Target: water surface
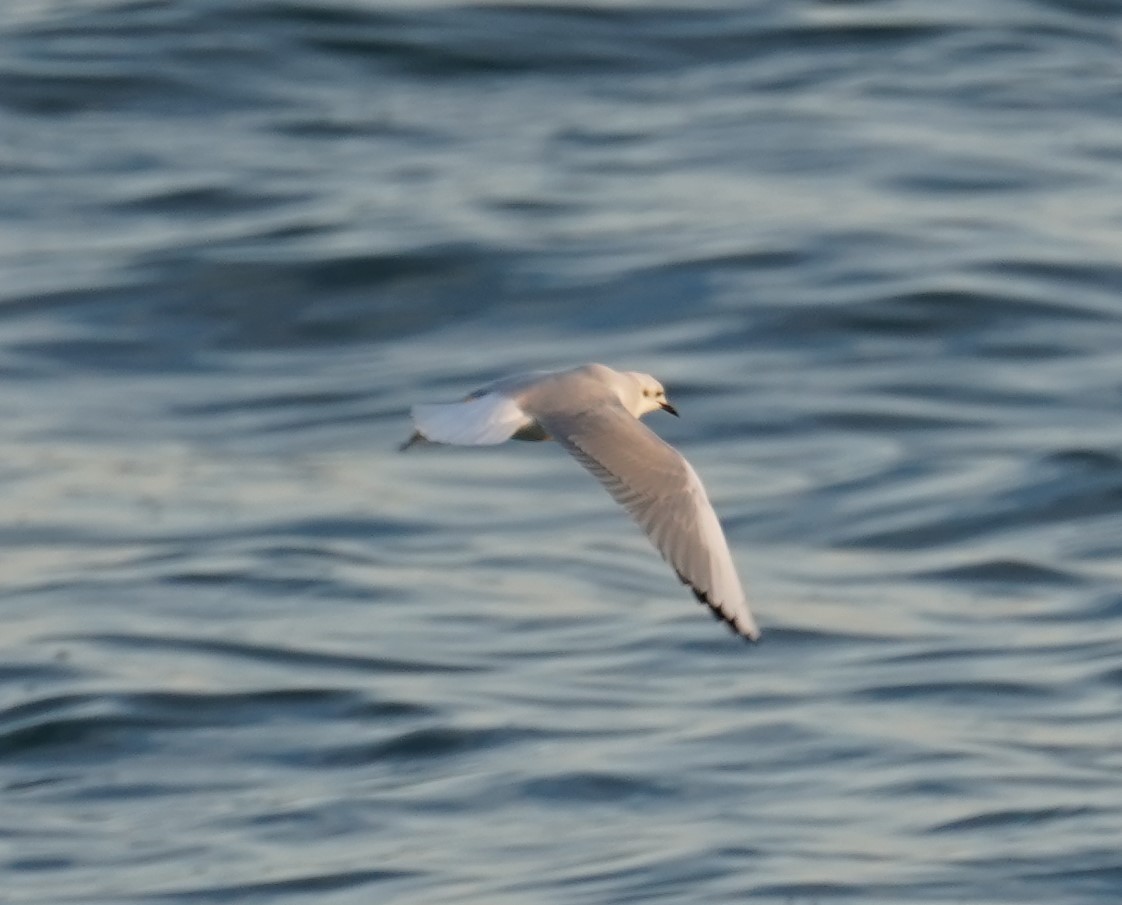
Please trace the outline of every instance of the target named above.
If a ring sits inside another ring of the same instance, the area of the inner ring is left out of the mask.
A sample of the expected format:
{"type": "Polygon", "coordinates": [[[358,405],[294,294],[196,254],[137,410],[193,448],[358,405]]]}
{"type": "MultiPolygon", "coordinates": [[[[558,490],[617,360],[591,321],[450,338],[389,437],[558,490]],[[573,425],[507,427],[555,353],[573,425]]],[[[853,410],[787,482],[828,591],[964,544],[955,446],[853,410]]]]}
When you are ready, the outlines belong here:
{"type": "Polygon", "coordinates": [[[57,2],[22,0],[0,12],[0,377],[0,575],[4,624],[0,693],[0,898],[13,903],[529,903],[707,902],[1114,905],[1121,895],[1122,422],[1120,16],[1109,6],[1070,2],[635,3],[57,2]],[[594,361],[656,373],[685,417],[649,421],[696,464],[721,514],[765,637],[746,647],[703,613],[603,492],[555,447],[396,452],[413,401],[452,399],[505,372],[594,361]]]}

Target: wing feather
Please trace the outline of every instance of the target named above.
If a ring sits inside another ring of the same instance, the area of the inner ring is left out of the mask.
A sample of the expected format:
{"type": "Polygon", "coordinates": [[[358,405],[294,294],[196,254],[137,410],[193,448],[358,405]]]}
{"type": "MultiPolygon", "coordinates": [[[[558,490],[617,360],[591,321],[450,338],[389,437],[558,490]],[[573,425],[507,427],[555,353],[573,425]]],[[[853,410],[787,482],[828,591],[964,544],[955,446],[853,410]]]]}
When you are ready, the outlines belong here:
{"type": "Polygon", "coordinates": [[[601,482],[614,499],[625,508],[696,597],[738,634],[755,641],[760,634],[749,609],[723,531],[698,475],[686,459],[620,405],[608,402],[586,410],[548,413],[533,412],[539,424],[601,482]]]}

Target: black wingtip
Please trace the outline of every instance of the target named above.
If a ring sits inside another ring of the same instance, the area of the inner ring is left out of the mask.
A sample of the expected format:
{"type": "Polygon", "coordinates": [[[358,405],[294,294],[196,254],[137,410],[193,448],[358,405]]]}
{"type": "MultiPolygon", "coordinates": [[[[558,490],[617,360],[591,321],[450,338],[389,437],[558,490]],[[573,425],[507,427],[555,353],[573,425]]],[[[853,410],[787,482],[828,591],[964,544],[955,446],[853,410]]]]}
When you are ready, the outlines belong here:
{"type": "Polygon", "coordinates": [[[759,633],[754,637],[745,633],[738,628],[734,620],[725,615],[713,602],[706,592],[701,591],[682,575],[676,572],[677,576],[682,583],[687,586],[698,602],[706,606],[711,615],[718,621],[724,623],[734,635],[753,645],[757,644],[759,640],[759,633]]]}

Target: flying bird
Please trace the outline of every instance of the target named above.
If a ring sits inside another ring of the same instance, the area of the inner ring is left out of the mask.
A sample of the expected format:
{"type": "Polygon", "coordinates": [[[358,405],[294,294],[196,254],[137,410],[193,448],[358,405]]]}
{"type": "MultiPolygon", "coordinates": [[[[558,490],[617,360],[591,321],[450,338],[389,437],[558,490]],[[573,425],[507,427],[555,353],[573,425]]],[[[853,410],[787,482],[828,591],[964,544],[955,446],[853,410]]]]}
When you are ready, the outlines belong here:
{"type": "Polygon", "coordinates": [[[402,451],[421,441],[458,445],[494,445],[510,440],[555,440],[585,467],[635,520],[693,595],[737,634],[754,642],[761,635],[750,611],[723,532],[698,475],[686,459],[638,419],[659,409],[678,416],[661,383],[646,373],[617,371],[600,364],[588,364],[566,370],[533,372],[506,377],[476,390],[459,403],[415,405],[411,411],[415,432],[401,447],[402,451]]]}

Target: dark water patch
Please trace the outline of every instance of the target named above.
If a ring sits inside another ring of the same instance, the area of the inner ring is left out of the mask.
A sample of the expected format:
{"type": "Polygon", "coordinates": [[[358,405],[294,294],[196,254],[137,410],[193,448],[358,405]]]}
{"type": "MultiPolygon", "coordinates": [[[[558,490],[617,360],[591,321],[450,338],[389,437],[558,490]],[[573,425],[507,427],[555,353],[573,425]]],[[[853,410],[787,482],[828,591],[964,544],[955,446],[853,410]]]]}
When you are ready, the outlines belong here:
{"type": "Polygon", "coordinates": [[[1043,457],[1040,462],[1045,466],[1055,466],[1066,472],[1094,476],[1115,477],[1122,472],[1122,455],[1107,450],[1091,448],[1069,448],[1055,451],[1043,457]]]}
{"type": "MultiPolygon", "coordinates": [[[[91,372],[125,372],[171,370],[176,368],[176,354],[164,355],[158,348],[154,348],[141,336],[110,335],[110,331],[104,327],[81,331],[86,335],[66,338],[58,337],[44,341],[28,341],[17,344],[13,350],[30,359],[52,365],[55,370],[60,366],[77,371],[87,370],[91,372]]],[[[189,361],[181,357],[178,362],[184,371],[191,368],[189,361]]]]}
{"type": "Polygon", "coordinates": [[[69,783],[49,800],[73,804],[81,802],[92,804],[121,805],[130,801],[143,805],[163,799],[188,800],[196,796],[211,794],[229,796],[245,791],[245,782],[241,779],[224,778],[221,771],[215,771],[215,777],[211,782],[202,781],[195,775],[180,781],[172,780],[162,781],[106,780],[94,785],[80,785],[76,783],[69,783]]]}
{"type": "Polygon", "coordinates": [[[208,17],[192,14],[188,7],[173,10],[154,3],[119,3],[76,8],[34,24],[8,30],[3,39],[10,52],[7,70],[0,79],[0,104],[20,113],[50,117],[159,111],[161,117],[188,117],[265,102],[268,93],[250,88],[263,86],[263,80],[254,76],[254,65],[260,61],[260,43],[222,40],[209,31],[208,17]],[[241,78],[233,78],[232,69],[240,69],[241,78]]]}
{"type": "Polygon", "coordinates": [[[857,518],[838,543],[874,549],[917,550],[951,544],[956,545],[974,538],[1059,523],[1079,523],[1086,520],[1122,512],[1122,473],[1087,473],[1081,464],[1072,469],[1067,461],[1059,474],[1052,463],[1030,463],[1015,479],[1003,481],[1006,487],[958,501],[944,500],[934,505],[915,507],[913,512],[902,509],[873,517],[895,523],[889,528],[873,528],[865,518],[857,518]]]}
{"type": "MultiPolygon", "coordinates": [[[[30,758],[47,758],[51,762],[92,763],[152,749],[151,735],[156,731],[175,727],[169,724],[160,725],[144,717],[112,712],[114,707],[107,712],[68,715],[54,714],[35,721],[22,722],[17,726],[4,726],[8,714],[0,714],[0,761],[20,761],[30,758]]],[[[104,710],[100,707],[84,706],[80,709],[104,710]]],[[[88,704],[105,703],[91,698],[88,704]]],[[[59,705],[64,712],[70,708],[59,705]]]]}
{"type": "Polygon", "coordinates": [[[664,70],[697,62],[757,60],[795,50],[825,52],[854,48],[880,53],[948,33],[946,24],[926,21],[805,21],[788,28],[766,9],[752,9],[752,14],[716,8],[674,9],[650,5],[488,4],[387,11],[334,8],[312,12],[305,3],[275,3],[238,10],[242,27],[296,28],[309,47],[395,66],[408,75],[443,76],[486,74],[619,74],[664,70]]]}
{"type": "Polygon", "coordinates": [[[0,664],[0,686],[11,689],[21,684],[27,686],[75,680],[84,677],[84,672],[67,664],[64,656],[58,656],[54,662],[32,662],[0,664]]]}
{"type": "MultiPolygon", "coordinates": [[[[755,752],[753,759],[760,764],[782,765],[783,769],[800,769],[814,764],[822,758],[831,763],[845,763],[863,760],[877,754],[871,743],[857,742],[849,738],[827,738],[818,729],[788,718],[774,717],[769,719],[731,726],[724,739],[727,743],[751,745],[755,752]]],[[[748,701],[741,701],[740,706],[746,706],[748,701]]]]}
{"type": "MultiPolygon", "coordinates": [[[[766,627],[768,639],[777,648],[781,647],[786,650],[819,649],[836,649],[838,645],[876,645],[893,640],[891,636],[856,628],[837,628],[833,629],[798,627],[776,625],[766,627]]],[[[715,643],[712,639],[701,639],[695,642],[681,642],[685,647],[703,651],[708,650],[727,649],[727,644],[722,644],[719,634],[715,643]]],[[[737,655],[749,657],[757,653],[764,657],[764,649],[756,645],[749,644],[736,649],[737,655]]]]}
{"type": "Polygon", "coordinates": [[[616,772],[599,772],[577,771],[531,779],[521,784],[522,794],[545,803],[562,806],[577,805],[610,805],[624,803],[632,803],[646,799],[664,801],[674,796],[672,790],[659,783],[616,772]]]}
{"type": "MultiPolygon", "coordinates": [[[[236,693],[183,693],[157,692],[135,693],[128,695],[128,703],[135,711],[165,722],[207,726],[241,726],[259,722],[286,721],[304,718],[328,720],[353,718],[361,708],[368,713],[370,708],[355,691],[341,689],[292,688],[236,693]]],[[[403,715],[416,712],[409,704],[385,704],[381,715],[403,715]]]]}
{"type": "Polygon", "coordinates": [[[1105,41],[1109,35],[1102,30],[1103,23],[1118,20],[1122,11],[1116,5],[1105,0],[1035,0],[1033,5],[1042,9],[1055,11],[1064,15],[1085,19],[1084,23],[1090,33],[1097,35],[1105,41]]]}
{"type": "Polygon", "coordinates": [[[174,408],[173,413],[188,417],[212,418],[230,414],[264,411],[302,411],[345,403],[353,403],[368,399],[368,393],[338,389],[304,392],[292,392],[258,393],[235,399],[211,400],[203,402],[183,404],[174,408]]]}
{"type": "MultiPolygon", "coordinates": [[[[915,798],[927,799],[968,798],[973,788],[972,780],[961,778],[957,779],[925,777],[900,781],[879,782],[875,786],[876,793],[890,800],[907,800],[915,798]]],[[[950,768],[954,762],[963,761],[969,759],[963,755],[946,754],[938,758],[924,758],[925,761],[943,761],[950,768]]]]}
{"type": "Polygon", "coordinates": [[[131,75],[110,72],[95,74],[84,65],[79,67],[56,67],[49,72],[17,71],[0,69],[0,107],[17,114],[46,117],[71,116],[104,110],[108,107],[123,109],[147,106],[156,103],[167,103],[169,98],[178,97],[181,104],[194,97],[194,88],[177,80],[152,73],[131,75]],[[71,72],[61,72],[60,68],[70,68],[71,72]]]}
{"type": "Polygon", "coordinates": [[[358,541],[364,544],[371,543],[379,539],[416,537],[424,535],[431,529],[429,523],[415,520],[385,518],[373,513],[360,515],[333,513],[329,515],[290,519],[274,519],[252,527],[228,533],[207,534],[207,538],[225,541],[237,539],[285,537],[304,541],[308,552],[327,553],[319,541],[358,541]]]}
{"type": "Polygon", "coordinates": [[[1114,453],[1107,453],[1105,459],[1096,453],[1089,457],[1082,451],[1062,451],[1042,458],[1026,468],[1023,484],[1000,496],[1001,502],[1020,513],[1022,519],[1035,523],[1081,520],[1122,511],[1122,469],[1112,469],[1108,464],[1114,453]]]}
{"type": "Polygon", "coordinates": [[[11,547],[38,547],[131,548],[147,545],[159,545],[165,548],[145,555],[137,562],[171,562],[183,555],[181,551],[208,545],[224,551],[259,551],[281,557],[290,551],[359,563],[370,562],[371,549],[365,545],[425,536],[432,526],[414,520],[382,518],[377,515],[356,515],[339,512],[328,515],[286,519],[273,519],[260,523],[244,523],[232,528],[228,522],[214,524],[201,533],[170,530],[164,533],[155,528],[144,531],[112,532],[101,526],[89,529],[75,525],[32,524],[28,525],[0,526],[0,541],[11,547]],[[354,541],[363,547],[345,551],[327,542],[354,541]],[[294,545],[277,543],[278,538],[291,539],[294,545]]]}
{"type": "Polygon", "coordinates": [[[994,832],[1039,829],[1053,823],[1080,819],[1093,816],[1097,813],[1096,809],[1085,807],[1054,807],[1050,808],[1033,808],[987,811],[932,826],[929,831],[934,834],[947,833],[980,832],[994,832]]]}
{"type": "Polygon", "coordinates": [[[525,729],[509,728],[493,728],[465,729],[442,726],[406,731],[378,743],[340,746],[315,752],[311,757],[316,767],[350,768],[385,763],[395,763],[408,767],[419,767],[428,760],[452,758],[468,755],[479,755],[504,747],[541,738],[541,733],[525,729]]]}
{"type": "MultiPolygon", "coordinates": [[[[245,902],[258,901],[276,901],[292,897],[318,896],[370,886],[380,886],[421,876],[419,872],[396,869],[364,869],[312,874],[296,874],[284,879],[217,886],[208,886],[178,891],[159,892],[124,898],[122,901],[187,903],[204,902],[209,903],[231,901],[245,902]]],[[[382,889],[379,894],[390,894],[389,890],[382,889]]]]}
{"type": "Polygon", "coordinates": [[[158,214],[175,217],[194,216],[209,219],[220,215],[270,210],[280,206],[306,200],[297,194],[283,195],[271,195],[258,191],[251,192],[227,185],[206,185],[148,188],[141,193],[137,192],[116,202],[114,207],[123,213],[158,214]]]}
{"type": "Polygon", "coordinates": [[[6,344],[13,352],[24,357],[42,374],[44,368],[54,373],[76,374],[86,370],[98,374],[146,371],[167,374],[199,370],[201,364],[192,345],[182,343],[185,334],[157,336],[145,332],[144,325],[154,323],[151,299],[165,294],[158,286],[139,287],[130,280],[116,286],[88,287],[80,291],[60,291],[8,298],[0,302],[0,318],[49,319],[57,325],[47,337],[12,341],[6,344]]]}
{"type": "Polygon", "coordinates": [[[865,335],[894,336],[910,339],[922,336],[949,337],[971,335],[997,328],[1008,329],[1011,324],[1038,320],[1052,323],[1058,320],[1104,324],[1108,319],[1101,313],[1063,304],[1046,304],[1027,297],[1000,293],[990,290],[918,290],[876,299],[825,308],[820,306],[786,314],[787,327],[809,336],[839,332],[865,335]]]}
{"type": "MultiPolygon", "coordinates": [[[[1064,614],[1064,620],[1077,619],[1084,622],[1093,623],[1109,624],[1118,619],[1122,618],[1122,593],[1112,590],[1106,592],[1090,595],[1082,601],[1076,612],[1064,614]]],[[[1109,557],[1113,560],[1117,558],[1117,548],[1112,548],[1109,557]]]]}
{"type": "Polygon", "coordinates": [[[787,903],[817,902],[825,900],[840,900],[869,901],[870,891],[866,886],[822,881],[781,884],[760,884],[751,887],[751,894],[755,897],[766,897],[787,903]]]}
{"type": "MultiPolygon", "coordinates": [[[[555,274],[549,285],[536,278],[531,268],[518,267],[518,280],[512,281],[519,296],[514,304],[480,306],[478,319],[487,329],[477,337],[479,342],[488,343],[493,330],[501,323],[505,329],[531,329],[530,338],[544,318],[548,318],[560,328],[578,337],[603,338],[622,331],[637,330],[644,332],[682,323],[690,311],[695,314],[706,307],[710,295],[704,275],[690,268],[631,266],[620,263],[612,253],[603,265],[609,272],[599,272],[594,250],[588,255],[557,254],[551,266],[555,274]],[[692,299],[691,309],[683,309],[682,298],[692,299]],[[593,274],[584,273],[586,268],[597,271],[593,274]],[[643,314],[639,322],[635,320],[637,312],[643,314]]],[[[547,351],[554,341],[547,339],[541,346],[549,366],[557,367],[589,360],[589,353],[580,351],[581,343],[574,344],[579,358],[556,361],[557,351],[547,351]]],[[[525,369],[533,370],[543,366],[540,360],[525,369]]]]}
{"type": "Polygon", "coordinates": [[[438,247],[325,259],[292,255],[281,261],[259,263],[250,259],[219,261],[193,256],[149,258],[135,265],[136,281],[98,290],[67,291],[8,298],[0,307],[0,318],[51,313],[52,318],[67,322],[68,328],[43,338],[18,340],[6,344],[12,353],[51,364],[67,373],[161,373],[212,370],[221,363],[212,353],[222,350],[309,348],[385,340],[427,328],[434,322],[477,315],[502,296],[503,269],[498,260],[480,249],[438,247]],[[163,275],[154,283],[144,275],[155,271],[163,275]]]}
{"type": "Polygon", "coordinates": [[[824,412],[816,417],[823,426],[862,432],[875,432],[879,434],[909,432],[934,432],[965,428],[985,423],[981,415],[972,415],[960,407],[945,406],[897,397],[893,399],[886,398],[880,399],[870,399],[864,408],[857,410],[824,412]]]}
{"type": "Polygon", "coordinates": [[[959,193],[973,198],[990,193],[1016,193],[1022,195],[1032,192],[1040,192],[1059,187],[1086,184],[1089,180],[1085,177],[1035,166],[1016,165],[1007,160],[975,159],[964,158],[960,159],[945,159],[939,162],[937,169],[892,177],[887,182],[888,186],[900,191],[925,196],[935,194],[943,196],[959,193]]]}
{"type": "Polygon", "coordinates": [[[571,203],[558,198],[508,197],[495,199],[488,202],[488,206],[497,211],[518,216],[523,218],[550,219],[564,213],[570,213],[575,211],[575,206],[571,203]]]}
{"type": "Polygon", "coordinates": [[[1038,864],[1025,867],[1022,876],[1024,880],[1031,882],[1053,882],[1068,895],[1078,893],[1089,897],[1089,902],[1110,901],[1122,887],[1122,868],[1116,848],[1105,847],[1098,851],[1083,851],[1066,858],[1064,868],[1055,871],[1041,870],[1038,864]]]}
{"type": "Polygon", "coordinates": [[[9,707],[0,713],[0,725],[36,720],[40,717],[80,708],[91,703],[100,700],[100,696],[84,694],[69,694],[37,699],[9,707]]]}
{"type": "Polygon", "coordinates": [[[949,680],[942,681],[904,682],[863,688],[855,692],[856,696],[867,700],[885,702],[901,702],[930,701],[955,705],[976,705],[984,701],[1006,701],[1049,700],[1057,697],[1056,689],[1041,683],[1005,681],[981,679],[967,681],[949,680]]]}
{"type": "Polygon", "coordinates": [[[1051,359],[1056,360],[1070,357],[1072,353],[1072,342],[1063,334],[1042,329],[1043,337],[1028,337],[1018,335],[1016,331],[1006,334],[998,330],[979,337],[972,351],[978,355],[993,361],[1029,362],[1043,364],[1051,359]]]}
{"type": "Polygon", "coordinates": [[[1042,4],[1025,4],[1026,18],[1016,23],[1006,21],[978,22],[953,34],[933,48],[932,64],[937,60],[952,76],[938,77],[929,69],[921,71],[926,78],[902,80],[908,96],[926,95],[956,109],[968,109],[1016,120],[1020,114],[1091,109],[1099,112],[1111,109],[1107,86],[1109,79],[1107,61],[1114,50],[1109,36],[1100,28],[1091,28],[1076,19],[1064,20],[1048,13],[1039,14],[1042,4]],[[1063,78],[1040,67],[1043,60],[1062,61],[1063,78]],[[1083,92],[1073,89],[1076,81],[1081,83],[1083,92]]]}
{"type": "Polygon", "coordinates": [[[57,592],[84,586],[88,599],[94,570],[101,580],[137,588],[149,582],[176,588],[239,588],[262,598],[291,599],[297,595],[367,601],[394,600],[407,591],[373,580],[369,570],[414,562],[424,553],[411,542],[427,529],[418,523],[339,513],[338,518],[275,519],[263,525],[246,521],[231,529],[228,518],[200,534],[172,529],[165,533],[155,524],[146,535],[130,527],[126,537],[102,528],[71,525],[0,528],[0,541],[13,556],[22,551],[48,552],[61,563],[66,556],[98,566],[43,570],[26,581],[25,592],[57,592]]]}
{"type": "Polygon", "coordinates": [[[14,872],[21,873],[51,872],[68,869],[74,866],[74,859],[55,857],[32,857],[28,858],[18,858],[6,860],[4,865],[6,869],[14,872]]]}
{"type": "MultiPolygon", "coordinates": [[[[383,602],[392,605],[408,599],[417,589],[403,589],[395,585],[366,578],[349,579],[331,574],[334,563],[358,563],[367,567],[376,567],[380,563],[356,557],[335,556],[326,551],[277,556],[270,552],[254,554],[261,560],[243,568],[200,564],[208,559],[210,552],[199,552],[194,558],[202,562],[184,567],[162,567],[148,579],[189,594],[196,589],[204,592],[225,590],[247,601],[251,599],[262,601],[262,614],[273,606],[301,600],[314,607],[317,601],[358,602],[369,608],[383,602]]],[[[372,616],[376,609],[366,609],[372,616]]],[[[65,587],[64,582],[54,587],[65,587]]]]}
{"type": "Polygon", "coordinates": [[[238,569],[199,568],[168,572],[160,578],[161,582],[175,586],[213,588],[228,588],[275,599],[288,599],[296,597],[344,597],[354,599],[360,598],[373,602],[388,596],[390,592],[376,587],[353,588],[336,581],[314,576],[290,575],[262,575],[257,568],[238,569]]]}
{"type": "Polygon", "coordinates": [[[303,40],[310,47],[333,56],[346,55],[380,67],[391,67],[401,74],[434,78],[458,78],[488,75],[612,72],[617,74],[658,69],[667,63],[666,54],[646,38],[646,23],[651,15],[637,16],[627,10],[610,10],[602,7],[530,6],[480,6],[437,8],[408,13],[371,11],[345,17],[348,21],[317,19],[310,23],[298,10],[303,40]],[[520,38],[511,42],[512,33],[520,38]]]}
{"type": "MultiPolygon", "coordinates": [[[[0,787],[3,791],[18,793],[30,793],[38,795],[59,788],[65,789],[64,794],[69,794],[68,786],[73,777],[65,774],[55,773],[50,775],[37,775],[30,777],[20,777],[11,781],[3,783],[0,787]]],[[[0,826],[0,837],[20,835],[26,834],[28,830],[16,831],[10,831],[0,826]]],[[[51,831],[43,831],[47,834],[51,831]]]]}
{"type": "MultiPolygon", "coordinates": [[[[225,414],[211,416],[201,412],[195,414],[194,419],[197,424],[206,424],[210,429],[228,427],[230,432],[243,439],[253,436],[274,436],[289,437],[302,432],[310,433],[348,426],[368,428],[376,414],[371,411],[373,400],[369,394],[348,402],[345,393],[332,394],[324,393],[322,402],[314,404],[272,407],[267,403],[240,409],[237,404],[231,404],[225,414]]],[[[394,417],[399,427],[407,423],[399,410],[385,417],[394,417]]]]}
{"type": "MultiPolygon", "coordinates": [[[[900,382],[878,382],[876,388],[878,395],[942,403],[953,408],[970,412],[972,406],[984,406],[988,411],[983,415],[977,415],[977,419],[985,418],[987,423],[992,422],[994,411],[1003,410],[1026,409],[1041,403],[1041,391],[1013,385],[979,384],[971,379],[972,369],[965,367],[943,377],[932,374],[925,375],[927,379],[922,381],[914,378],[900,382]]],[[[1065,348],[1060,354],[1069,354],[1065,348]]]]}
{"type": "Polygon", "coordinates": [[[624,128],[614,124],[604,123],[584,123],[560,129],[553,136],[553,140],[562,145],[569,145],[575,148],[609,149],[618,147],[623,148],[643,145],[649,137],[645,133],[624,128]]]}
{"type": "Polygon", "coordinates": [[[915,578],[946,582],[964,581],[973,583],[1000,584],[1014,586],[1040,586],[1063,587],[1077,586],[1082,583],[1081,577],[1072,572],[1022,560],[1012,559],[989,559],[984,561],[948,567],[914,574],[915,578]]]}
{"type": "MultiPolygon", "coordinates": [[[[279,113],[269,126],[273,133],[294,138],[329,143],[339,140],[352,140],[387,139],[429,149],[453,145],[452,139],[435,124],[418,124],[405,121],[399,121],[373,111],[365,118],[335,119],[330,111],[300,111],[279,113]]],[[[419,166],[412,173],[419,175],[424,172],[424,168],[419,166]]],[[[409,173],[409,169],[402,169],[403,174],[409,173]]]]}
{"type": "Polygon", "coordinates": [[[680,259],[659,270],[680,269],[692,269],[712,279],[720,279],[723,275],[750,273],[757,276],[761,271],[797,272],[798,268],[808,265],[813,255],[808,249],[778,245],[774,247],[760,247],[706,256],[680,259]]]}
{"type": "Polygon", "coordinates": [[[540,881],[524,884],[512,884],[514,891],[522,894],[548,886],[564,890],[566,901],[611,902],[644,902],[662,898],[667,900],[697,898],[700,891],[710,884],[717,884],[732,871],[719,868],[696,855],[684,854],[675,857],[618,859],[624,863],[617,865],[612,859],[602,858],[569,869],[560,876],[549,876],[540,881]],[[599,866],[606,861],[608,866],[599,866]]]}
{"type": "Polygon", "coordinates": [[[185,261],[173,268],[184,272],[174,297],[166,300],[168,313],[173,319],[206,327],[212,345],[225,349],[309,347],[346,344],[404,336],[439,321],[475,315],[487,307],[487,299],[501,299],[502,263],[483,249],[464,246],[443,246],[331,258],[294,256],[278,261],[185,261]]]}
{"type": "MultiPolygon", "coordinates": [[[[959,668],[957,662],[996,662],[1009,653],[1009,647],[1005,645],[977,645],[961,640],[948,647],[933,647],[926,643],[906,645],[904,650],[899,643],[891,650],[875,658],[876,663],[884,665],[911,665],[918,666],[925,663],[935,664],[941,672],[955,673],[959,668]],[[910,645],[914,649],[907,649],[910,645]]],[[[1064,649],[1051,646],[1027,648],[1023,646],[1019,650],[1031,649],[1035,652],[1056,652],[1064,649]]],[[[1096,652],[1094,645],[1082,649],[1088,657],[1096,652]]]]}
{"type": "Polygon", "coordinates": [[[311,719],[323,720],[412,717],[429,713],[426,707],[398,702],[366,702],[355,692],[331,689],[288,689],[241,693],[184,693],[154,692],[66,695],[43,698],[10,707],[0,713],[0,757],[10,759],[43,750],[82,757],[82,753],[139,750],[151,732],[229,726],[245,728],[255,725],[311,719]]]}
{"type": "Polygon", "coordinates": [[[372,819],[368,812],[368,802],[359,798],[352,801],[342,802],[334,800],[308,803],[283,803],[277,807],[250,814],[235,814],[230,816],[226,822],[230,827],[251,826],[277,838],[290,838],[300,840],[341,834],[361,826],[368,826],[372,819]]]}
{"type": "Polygon", "coordinates": [[[1111,261],[1085,261],[1066,259],[1014,259],[979,265],[979,272],[988,272],[1005,282],[1021,280],[1027,285],[1057,296],[1057,304],[1062,304],[1065,309],[1073,305],[1087,306],[1106,319],[1117,321],[1119,313],[1114,300],[1122,289],[1122,267],[1111,261]],[[1096,302],[1095,295],[1102,300],[1096,302]],[[1088,297],[1088,291],[1094,294],[1088,297]]]}
{"type": "Polygon", "coordinates": [[[105,634],[92,633],[80,636],[53,635],[41,640],[53,642],[92,643],[102,646],[144,651],[151,650],[169,652],[197,653],[213,656],[219,659],[245,660],[284,665],[303,670],[318,669],[365,673],[465,673],[479,671],[480,667],[452,663],[362,656],[314,651],[304,647],[289,647],[180,636],[105,634]]]}

